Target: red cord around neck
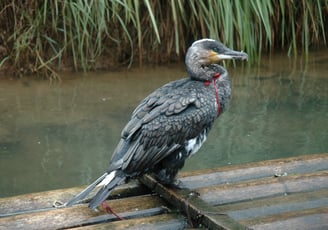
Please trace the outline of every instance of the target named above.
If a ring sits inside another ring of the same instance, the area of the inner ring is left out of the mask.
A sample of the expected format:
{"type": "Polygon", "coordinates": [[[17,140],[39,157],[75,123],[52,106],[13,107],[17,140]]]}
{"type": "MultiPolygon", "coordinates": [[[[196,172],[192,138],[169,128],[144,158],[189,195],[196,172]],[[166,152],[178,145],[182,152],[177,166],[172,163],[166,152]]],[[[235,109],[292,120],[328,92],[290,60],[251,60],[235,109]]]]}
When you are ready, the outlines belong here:
{"type": "Polygon", "coordinates": [[[213,77],[213,81],[209,80],[205,81],[205,86],[209,86],[211,83],[212,81],[215,89],[216,101],[218,109],[218,116],[220,115],[221,111],[220,103],[219,98],[219,90],[217,85],[217,81],[221,75],[220,73],[216,73],[213,77]]]}

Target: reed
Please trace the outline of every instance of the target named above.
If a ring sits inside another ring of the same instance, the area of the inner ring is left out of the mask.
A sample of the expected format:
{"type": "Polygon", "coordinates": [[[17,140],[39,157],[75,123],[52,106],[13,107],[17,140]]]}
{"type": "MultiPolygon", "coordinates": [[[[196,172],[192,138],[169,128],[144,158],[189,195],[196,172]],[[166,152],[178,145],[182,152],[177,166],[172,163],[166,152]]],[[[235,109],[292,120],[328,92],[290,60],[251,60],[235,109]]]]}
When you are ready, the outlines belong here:
{"type": "Polygon", "coordinates": [[[19,74],[36,73],[43,76],[57,77],[56,71],[72,66],[75,71],[81,70],[86,71],[102,68],[116,67],[121,65],[130,66],[136,60],[140,65],[144,62],[150,62],[157,63],[181,60],[186,50],[192,41],[204,37],[209,37],[220,40],[232,48],[247,51],[253,62],[259,61],[261,54],[281,50],[290,56],[295,56],[301,53],[308,54],[311,48],[326,46],[326,39],[328,31],[325,26],[328,22],[328,0],[295,1],[291,0],[273,0],[263,1],[257,0],[245,1],[233,0],[229,1],[211,0],[202,1],[182,0],[159,1],[143,0],[86,0],[78,1],[56,0],[33,0],[29,1],[1,0],[0,6],[0,68],[19,74]]]}

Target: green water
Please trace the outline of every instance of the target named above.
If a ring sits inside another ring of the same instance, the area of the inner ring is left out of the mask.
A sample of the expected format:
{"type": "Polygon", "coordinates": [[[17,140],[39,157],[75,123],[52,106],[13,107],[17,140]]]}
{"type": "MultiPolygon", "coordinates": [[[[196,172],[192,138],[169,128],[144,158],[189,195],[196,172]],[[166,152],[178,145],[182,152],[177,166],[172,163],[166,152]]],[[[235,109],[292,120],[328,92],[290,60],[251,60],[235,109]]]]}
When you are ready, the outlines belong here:
{"type": "MultiPolygon", "coordinates": [[[[0,197],[75,186],[89,183],[103,172],[107,166],[112,153],[119,139],[121,130],[129,119],[131,112],[142,99],[155,89],[168,82],[185,76],[184,65],[180,64],[157,67],[148,67],[85,75],[64,73],[62,82],[53,82],[29,79],[12,80],[0,79],[0,169],[0,197]]],[[[207,141],[198,153],[186,162],[184,170],[190,170],[217,167],[234,164],[301,155],[328,152],[328,64],[327,50],[311,54],[308,63],[298,60],[289,59],[284,55],[276,55],[270,59],[264,57],[260,67],[228,67],[233,84],[233,97],[229,109],[222,115],[213,128],[207,141]]]]}

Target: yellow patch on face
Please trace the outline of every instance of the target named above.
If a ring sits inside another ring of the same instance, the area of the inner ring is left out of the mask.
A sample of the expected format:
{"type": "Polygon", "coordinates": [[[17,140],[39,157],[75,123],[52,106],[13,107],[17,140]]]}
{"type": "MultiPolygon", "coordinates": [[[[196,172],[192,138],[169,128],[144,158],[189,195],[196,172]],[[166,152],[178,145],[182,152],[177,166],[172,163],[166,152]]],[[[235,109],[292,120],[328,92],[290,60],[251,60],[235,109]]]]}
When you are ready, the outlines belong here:
{"type": "Polygon", "coordinates": [[[210,51],[208,57],[208,58],[211,64],[212,63],[216,63],[220,61],[219,55],[218,53],[214,51],[210,51]]]}

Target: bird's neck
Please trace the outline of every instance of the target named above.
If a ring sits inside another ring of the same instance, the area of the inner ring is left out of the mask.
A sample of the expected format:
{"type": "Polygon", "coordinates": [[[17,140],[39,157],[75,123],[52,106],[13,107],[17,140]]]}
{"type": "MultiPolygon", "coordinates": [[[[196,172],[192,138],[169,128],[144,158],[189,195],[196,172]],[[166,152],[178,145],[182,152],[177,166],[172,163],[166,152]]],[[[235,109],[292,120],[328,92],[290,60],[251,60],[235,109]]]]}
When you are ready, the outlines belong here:
{"type": "Polygon", "coordinates": [[[207,87],[211,90],[213,90],[215,95],[215,101],[217,108],[217,116],[219,116],[224,110],[226,106],[230,99],[231,93],[230,82],[227,71],[225,68],[217,64],[213,64],[206,66],[197,66],[197,64],[192,65],[187,65],[187,70],[189,74],[191,80],[201,82],[207,87]]]}
{"type": "Polygon", "coordinates": [[[217,64],[203,65],[201,63],[197,62],[186,62],[187,71],[191,79],[201,81],[212,81],[216,79],[217,74],[224,75],[227,73],[227,70],[223,67],[217,64]]]}
{"type": "Polygon", "coordinates": [[[204,86],[208,86],[213,82],[215,86],[217,85],[216,81],[220,78],[221,74],[222,73],[215,73],[212,79],[213,80],[206,80],[204,84],[206,85],[204,86]]]}
{"type": "Polygon", "coordinates": [[[218,117],[221,113],[221,108],[219,96],[219,89],[217,81],[220,78],[221,74],[222,73],[218,73],[214,74],[214,75],[212,80],[208,80],[204,83],[207,87],[212,83],[213,83],[215,91],[216,102],[218,114],[218,117]]]}

